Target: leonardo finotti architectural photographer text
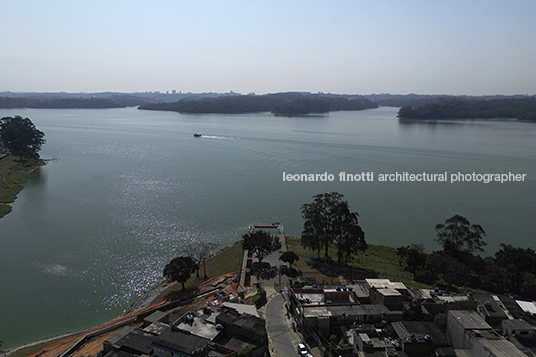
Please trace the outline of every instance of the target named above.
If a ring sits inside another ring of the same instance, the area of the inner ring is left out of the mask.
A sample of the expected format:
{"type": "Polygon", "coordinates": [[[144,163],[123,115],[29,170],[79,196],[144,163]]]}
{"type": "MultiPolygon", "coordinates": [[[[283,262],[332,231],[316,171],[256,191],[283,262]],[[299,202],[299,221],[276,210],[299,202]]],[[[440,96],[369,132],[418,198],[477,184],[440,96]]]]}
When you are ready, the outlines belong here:
{"type": "Polygon", "coordinates": [[[283,182],[331,182],[336,180],[340,182],[369,182],[373,181],[386,182],[448,182],[452,183],[461,182],[480,182],[484,183],[497,182],[504,183],[525,181],[526,174],[506,173],[464,173],[460,172],[448,174],[448,172],[440,173],[428,173],[424,172],[415,174],[406,172],[382,173],[376,175],[372,172],[351,173],[341,172],[334,174],[328,172],[313,174],[295,174],[283,172],[283,182]]]}

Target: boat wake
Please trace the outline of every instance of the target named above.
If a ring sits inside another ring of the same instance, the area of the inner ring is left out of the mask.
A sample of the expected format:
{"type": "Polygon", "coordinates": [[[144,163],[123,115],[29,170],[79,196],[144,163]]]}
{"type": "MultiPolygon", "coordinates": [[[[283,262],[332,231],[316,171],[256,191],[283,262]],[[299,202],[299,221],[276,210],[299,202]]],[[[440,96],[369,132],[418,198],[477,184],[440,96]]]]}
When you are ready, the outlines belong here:
{"type": "Polygon", "coordinates": [[[230,140],[234,140],[239,138],[233,137],[220,136],[208,135],[203,135],[200,137],[210,139],[230,140]]]}

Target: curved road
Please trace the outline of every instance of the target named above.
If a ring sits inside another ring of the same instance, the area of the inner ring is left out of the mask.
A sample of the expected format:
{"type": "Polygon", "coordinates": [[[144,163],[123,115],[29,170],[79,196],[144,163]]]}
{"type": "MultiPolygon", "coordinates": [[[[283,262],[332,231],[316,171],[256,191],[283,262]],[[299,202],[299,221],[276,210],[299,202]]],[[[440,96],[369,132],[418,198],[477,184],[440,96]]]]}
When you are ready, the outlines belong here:
{"type": "Polygon", "coordinates": [[[285,299],[281,293],[277,293],[274,297],[270,299],[266,306],[265,315],[267,332],[270,340],[271,340],[270,348],[271,356],[297,356],[297,344],[299,343],[299,339],[292,329],[291,325],[292,319],[286,317],[285,299]]]}

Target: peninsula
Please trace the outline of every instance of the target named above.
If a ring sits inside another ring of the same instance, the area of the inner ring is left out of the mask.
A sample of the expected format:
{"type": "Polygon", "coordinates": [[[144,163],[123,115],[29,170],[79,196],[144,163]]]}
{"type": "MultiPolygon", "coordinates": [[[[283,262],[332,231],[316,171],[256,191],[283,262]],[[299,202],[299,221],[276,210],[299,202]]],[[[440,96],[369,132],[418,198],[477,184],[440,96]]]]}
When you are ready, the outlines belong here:
{"type": "Polygon", "coordinates": [[[177,102],[167,103],[158,103],[142,105],[138,108],[142,110],[151,110],[174,111],[184,113],[214,113],[231,114],[265,112],[272,112],[273,114],[288,115],[303,115],[315,113],[326,113],[331,111],[358,110],[377,108],[378,104],[361,95],[344,95],[326,94],[320,93],[316,94],[297,92],[289,92],[285,93],[280,93],[260,95],[248,94],[250,95],[237,95],[223,96],[212,98],[190,99],[186,98],[177,102]]]}
{"type": "Polygon", "coordinates": [[[29,176],[32,171],[45,163],[41,160],[38,153],[45,142],[43,132],[39,131],[29,119],[16,116],[14,117],[5,117],[0,119],[0,218],[12,211],[8,204],[14,202],[17,195],[23,187],[23,184],[29,176]]]}
{"type": "Polygon", "coordinates": [[[524,121],[531,121],[536,122],[536,96],[530,97],[498,98],[488,100],[484,99],[444,98],[440,98],[438,101],[420,106],[405,106],[400,109],[398,115],[400,119],[432,120],[455,119],[492,119],[513,118],[524,121]]]}

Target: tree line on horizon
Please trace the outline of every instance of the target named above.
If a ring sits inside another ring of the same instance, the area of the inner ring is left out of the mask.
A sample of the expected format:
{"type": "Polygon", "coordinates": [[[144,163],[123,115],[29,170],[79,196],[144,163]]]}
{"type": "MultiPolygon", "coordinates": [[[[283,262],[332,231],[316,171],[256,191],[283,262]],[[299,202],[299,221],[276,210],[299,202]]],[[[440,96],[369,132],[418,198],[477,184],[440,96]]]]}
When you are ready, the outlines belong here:
{"type": "Polygon", "coordinates": [[[457,119],[514,118],[530,121],[536,120],[535,107],[536,96],[523,95],[461,96],[452,95],[392,94],[387,93],[362,95],[300,92],[285,92],[256,95],[252,93],[245,95],[233,92],[225,93],[181,93],[140,92],[134,93],[106,92],[98,93],[23,93],[1,92],[0,97],[0,108],[75,109],[125,108],[139,106],[139,109],[173,111],[187,113],[214,113],[229,114],[263,112],[271,112],[277,115],[304,115],[314,113],[326,113],[332,111],[360,110],[384,106],[401,108],[398,117],[409,119],[457,119]]]}
{"type": "Polygon", "coordinates": [[[360,110],[373,108],[377,108],[378,104],[362,96],[336,95],[332,95],[290,92],[292,93],[282,93],[259,95],[239,95],[188,99],[188,97],[177,102],[169,103],[154,103],[140,106],[139,109],[144,110],[151,110],[174,111],[184,113],[214,113],[233,114],[246,113],[269,112],[274,114],[293,115],[304,115],[314,113],[326,113],[331,111],[354,110],[360,110]]]}
{"type": "Polygon", "coordinates": [[[506,98],[483,100],[473,100],[458,98],[441,98],[436,102],[427,104],[420,106],[405,106],[400,109],[398,113],[399,118],[404,119],[430,120],[453,119],[481,119],[504,118],[513,118],[525,121],[536,121],[536,96],[531,97],[511,98],[506,98]]]}

